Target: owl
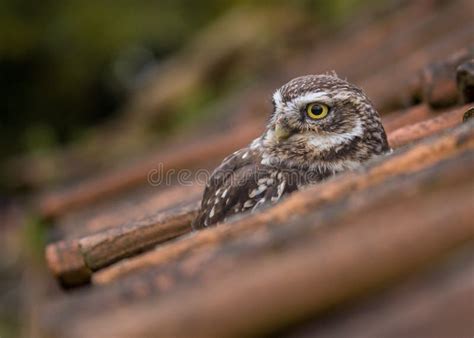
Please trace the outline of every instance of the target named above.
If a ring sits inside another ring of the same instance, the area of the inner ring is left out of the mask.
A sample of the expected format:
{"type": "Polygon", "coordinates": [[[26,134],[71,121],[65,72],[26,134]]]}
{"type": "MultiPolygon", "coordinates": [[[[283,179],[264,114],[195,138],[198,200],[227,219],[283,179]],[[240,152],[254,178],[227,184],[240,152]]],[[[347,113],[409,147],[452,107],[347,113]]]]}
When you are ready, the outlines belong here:
{"type": "Polygon", "coordinates": [[[219,223],[236,214],[254,211],[266,205],[277,203],[284,196],[309,184],[314,184],[343,171],[355,169],[362,163],[389,150],[387,138],[378,113],[362,90],[334,74],[308,75],[293,79],[274,92],[272,101],[274,109],[264,132],[247,147],[239,150],[224,159],[221,165],[215,169],[206,186],[198,215],[193,223],[193,229],[199,229],[219,223]]]}

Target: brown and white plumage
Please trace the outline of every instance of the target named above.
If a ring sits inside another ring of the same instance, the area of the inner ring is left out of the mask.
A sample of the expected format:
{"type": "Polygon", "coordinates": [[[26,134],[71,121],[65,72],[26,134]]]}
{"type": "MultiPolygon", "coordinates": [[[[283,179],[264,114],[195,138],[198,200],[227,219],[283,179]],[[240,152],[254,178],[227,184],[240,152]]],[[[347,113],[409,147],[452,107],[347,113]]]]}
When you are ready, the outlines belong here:
{"type": "Polygon", "coordinates": [[[193,225],[197,229],[216,224],[235,214],[255,210],[266,204],[276,203],[283,196],[308,184],[318,182],[341,171],[355,168],[365,161],[389,150],[386,135],[377,112],[362,90],[335,75],[307,75],[292,80],[277,90],[273,96],[274,110],[265,132],[247,147],[237,151],[223,160],[222,164],[214,171],[206,187],[199,213],[193,225]]]}

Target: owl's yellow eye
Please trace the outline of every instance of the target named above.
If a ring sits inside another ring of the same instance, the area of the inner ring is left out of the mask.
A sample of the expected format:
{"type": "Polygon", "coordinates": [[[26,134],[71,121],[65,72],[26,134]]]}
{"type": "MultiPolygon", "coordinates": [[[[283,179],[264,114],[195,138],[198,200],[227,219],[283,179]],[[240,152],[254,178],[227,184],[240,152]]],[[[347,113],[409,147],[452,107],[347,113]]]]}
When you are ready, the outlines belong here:
{"type": "Polygon", "coordinates": [[[308,117],[314,120],[321,119],[327,116],[329,109],[329,107],[323,104],[319,103],[311,103],[313,104],[309,104],[306,108],[306,113],[308,117]]]}

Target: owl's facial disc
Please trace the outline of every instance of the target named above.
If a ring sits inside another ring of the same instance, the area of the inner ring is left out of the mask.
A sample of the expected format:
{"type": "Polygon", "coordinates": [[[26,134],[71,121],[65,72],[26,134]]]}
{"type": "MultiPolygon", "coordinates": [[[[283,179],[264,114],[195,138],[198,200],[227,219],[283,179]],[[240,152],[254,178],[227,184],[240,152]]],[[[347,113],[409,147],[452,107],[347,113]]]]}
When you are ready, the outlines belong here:
{"type": "MultiPolygon", "coordinates": [[[[278,143],[289,138],[291,135],[304,132],[304,126],[306,123],[310,123],[314,124],[323,119],[328,115],[330,108],[324,103],[313,102],[302,106],[289,114],[282,113],[275,122],[274,133],[275,138],[278,143]]],[[[317,125],[313,125],[312,128],[317,130],[317,125]]]]}
{"type": "Polygon", "coordinates": [[[308,75],[291,80],[276,91],[273,96],[274,110],[266,130],[261,139],[262,149],[268,158],[273,158],[289,166],[301,164],[317,165],[322,162],[327,163],[331,162],[338,163],[342,161],[355,162],[370,158],[374,154],[379,154],[388,148],[385,134],[378,115],[371,103],[361,89],[333,75],[308,75]]]}
{"type": "Polygon", "coordinates": [[[272,135],[276,143],[280,143],[288,139],[294,135],[317,133],[324,130],[323,125],[321,125],[322,121],[327,118],[330,111],[330,107],[327,104],[318,102],[288,102],[283,104],[279,102],[275,109],[272,132],[273,131],[272,135]]]}

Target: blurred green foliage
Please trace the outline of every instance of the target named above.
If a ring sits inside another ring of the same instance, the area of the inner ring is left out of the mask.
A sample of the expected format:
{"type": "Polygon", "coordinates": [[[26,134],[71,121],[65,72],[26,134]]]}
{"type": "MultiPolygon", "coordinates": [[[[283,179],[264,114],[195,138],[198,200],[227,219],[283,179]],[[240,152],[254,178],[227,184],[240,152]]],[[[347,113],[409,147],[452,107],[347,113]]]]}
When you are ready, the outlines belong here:
{"type": "Polygon", "coordinates": [[[197,1],[75,1],[71,0],[59,1],[3,0],[0,5],[0,91],[2,106],[0,125],[0,157],[19,152],[41,149],[72,140],[80,135],[84,127],[99,122],[113,114],[123,100],[126,87],[121,81],[117,67],[124,58],[128,67],[137,70],[152,58],[161,58],[174,51],[188,39],[195,30],[222,12],[229,4],[217,0],[197,1]],[[137,55],[136,49],[148,50],[149,56],[137,55]]]}

